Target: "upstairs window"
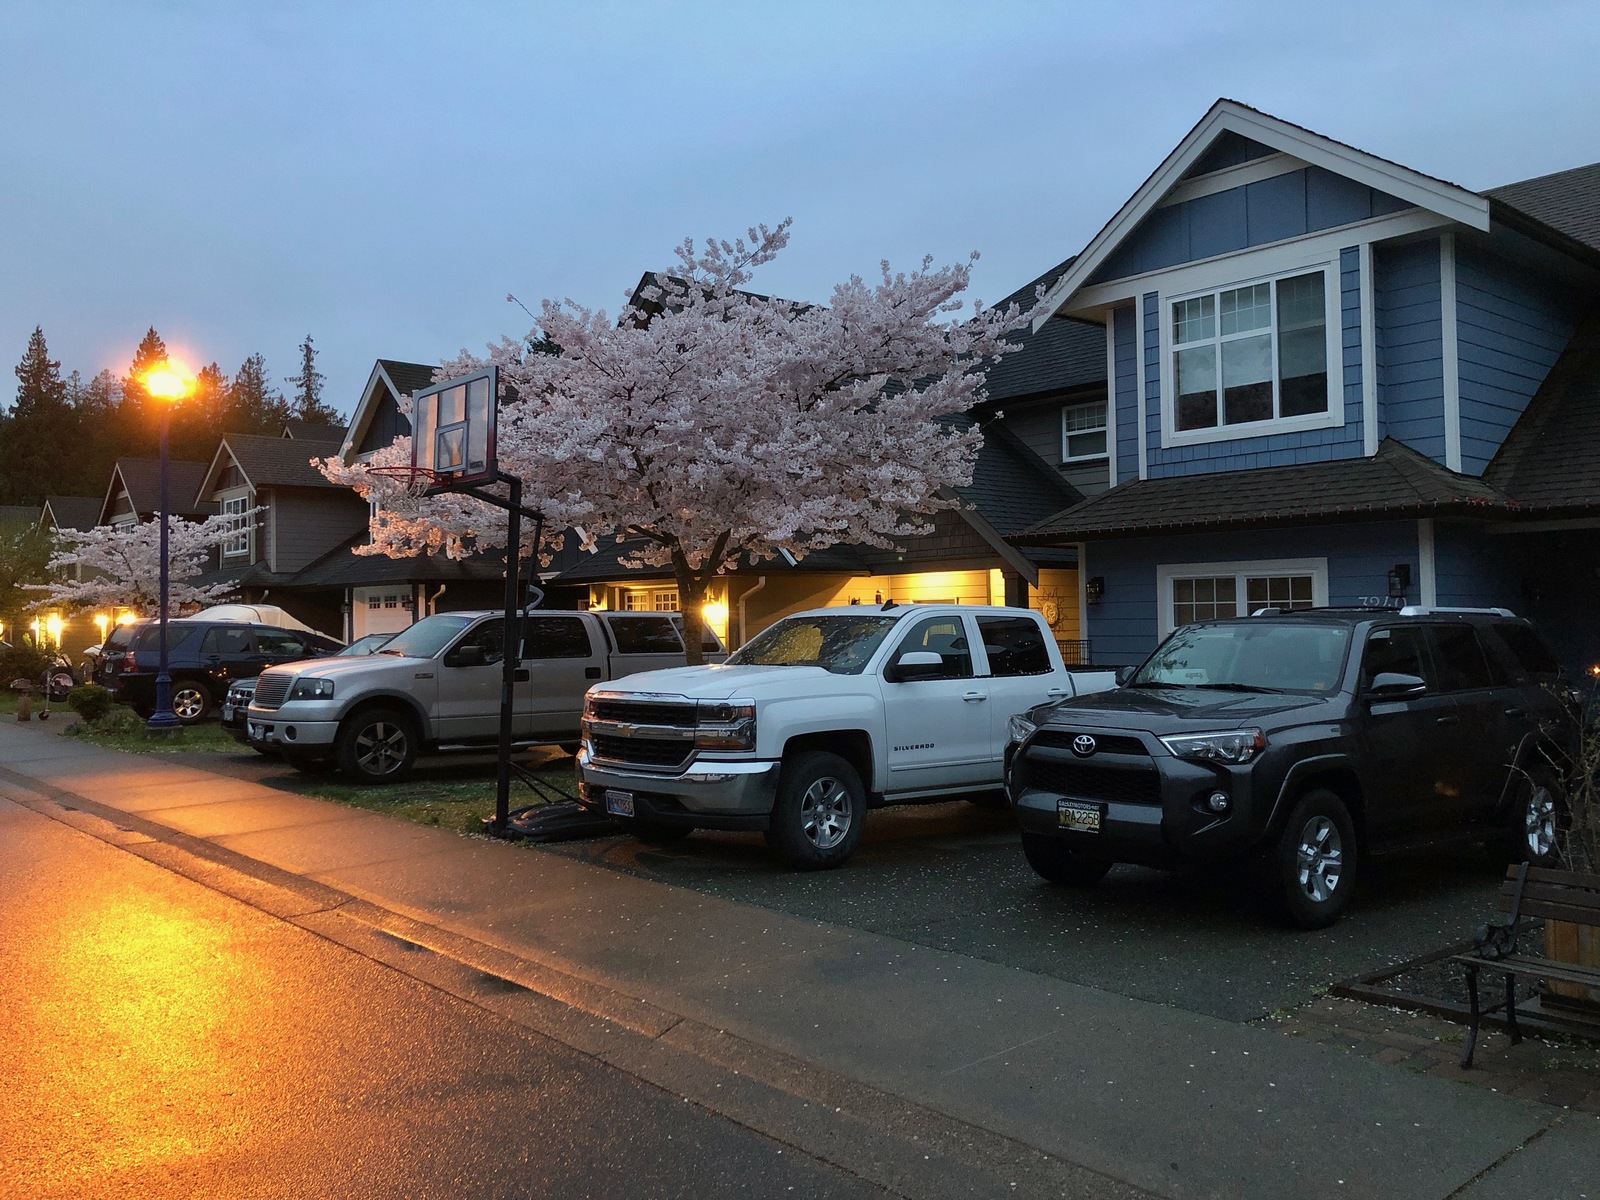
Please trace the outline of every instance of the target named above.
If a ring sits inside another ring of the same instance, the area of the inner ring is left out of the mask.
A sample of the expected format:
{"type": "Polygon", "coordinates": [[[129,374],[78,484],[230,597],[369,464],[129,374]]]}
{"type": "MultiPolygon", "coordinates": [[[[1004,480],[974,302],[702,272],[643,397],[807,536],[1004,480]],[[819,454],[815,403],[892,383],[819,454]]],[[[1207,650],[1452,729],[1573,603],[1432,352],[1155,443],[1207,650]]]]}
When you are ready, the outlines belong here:
{"type": "Polygon", "coordinates": [[[248,519],[244,516],[249,506],[247,496],[224,498],[222,502],[222,510],[229,518],[230,537],[223,543],[224,554],[228,556],[246,555],[250,550],[250,533],[248,519]]]}
{"type": "Polygon", "coordinates": [[[1104,400],[1062,406],[1062,459],[1063,463],[1105,458],[1107,454],[1107,405],[1104,400]]]}
{"type": "Polygon", "coordinates": [[[1172,426],[1178,435],[1279,420],[1322,417],[1329,413],[1327,284],[1325,272],[1320,270],[1279,279],[1209,292],[1171,303],[1172,372],[1176,387],[1172,426]]]}

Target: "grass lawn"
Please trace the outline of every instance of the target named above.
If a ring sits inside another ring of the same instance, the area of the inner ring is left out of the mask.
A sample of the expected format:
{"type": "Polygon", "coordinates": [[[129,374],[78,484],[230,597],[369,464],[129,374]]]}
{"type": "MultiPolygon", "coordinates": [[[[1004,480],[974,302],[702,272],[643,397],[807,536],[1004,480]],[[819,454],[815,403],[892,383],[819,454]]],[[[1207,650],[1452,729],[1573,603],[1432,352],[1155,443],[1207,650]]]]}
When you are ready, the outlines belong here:
{"type": "MultiPolygon", "coordinates": [[[[335,781],[306,781],[308,786],[296,790],[310,796],[394,815],[422,824],[464,832],[481,832],[483,818],[494,814],[495,780],[492,773],[484,771],[462,779],[460,775],[416,777],[401,784],[367,786],[335,781]]],[[[549,762],[529,765],[534,774],[568,795],[575,793],[577,783],[573,759],[562,756],[549,762]]],[[[510,804],[513,810],[537,799],[530,790],[513,777],[510,804]]]]}
{"type": "Polygon", "coordinates": [[[99,722],[91,726],[80,723],[65,731],[67,736],[78,737],[97,745],[133,752],[155,753],[185,751],[223,751],[237,753],[242,747],[218,724],[213,722],[180,728],[169,735],[151,736],[145,731],[145,722],[128,708],[119,706],[99,722]]]}

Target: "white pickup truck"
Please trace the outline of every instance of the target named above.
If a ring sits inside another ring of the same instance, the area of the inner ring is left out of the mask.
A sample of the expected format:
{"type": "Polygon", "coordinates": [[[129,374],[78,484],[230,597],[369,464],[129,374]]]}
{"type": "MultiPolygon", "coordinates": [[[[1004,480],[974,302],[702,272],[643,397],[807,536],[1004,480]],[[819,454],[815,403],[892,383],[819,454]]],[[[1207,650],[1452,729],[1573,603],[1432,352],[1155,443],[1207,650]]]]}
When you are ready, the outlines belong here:
{"type": "Polygon", "coordinates": [[[579,758],[584,806],[618,817],[642,840],[666,843],[699,828],[761,830],[791,866],[809,869],[838,866],[855,851],[869,806],[989,793],[1002,786],[1009,719],[1033,706],[1115,687],[1111,671],[1068,671],[1041,615],[1026,609],[955,605],[820,608],[786,617],[765,630],[721,664],[654,671],[589,689],[579,758]]]}
{"type": "MultiPolygon", "coordinates": [[[[388,641],[372,656],[324,658],[275,667],[260,674],[243,721],[249,744],[309,771],[334,766],[360,782],[394,782],[408,774],[417,755],[456,749],[494,749],[498,742],[505,633],[503,615],[492,612],[451,612],[425,617],[388,641]]],[[[685,662],[681,616],[675,613],[583,612],[531,609],[521,615],[520,653],[513,690],[513,735],[519,744],[555,743],[576,749],[585,691],[594,683],[685,662]]],[[[724,648],[709,629],[702,640],[705,658],[720,659],[724,648]]]]}

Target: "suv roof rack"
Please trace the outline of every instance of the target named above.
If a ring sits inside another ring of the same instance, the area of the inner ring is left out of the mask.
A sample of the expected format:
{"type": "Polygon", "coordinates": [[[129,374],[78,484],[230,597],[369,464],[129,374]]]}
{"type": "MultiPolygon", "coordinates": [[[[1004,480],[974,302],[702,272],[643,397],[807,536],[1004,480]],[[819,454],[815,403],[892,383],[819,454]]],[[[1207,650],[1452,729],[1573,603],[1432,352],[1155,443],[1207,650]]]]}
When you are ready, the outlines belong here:
{"type": "Polygon", "coordinates": [[[1250,617],[1294,616],[1301,615],[1311,616],[1330,613],[1349,613],[1373,616],[1401,616],[1410,617],[1440,615],[1484,615],[1518,619],[1517,614],[1503,607],[1473,607],[1408,605],[1400,607],[1339,605],[1286,608],[1267,606],[1250,611],[1250,617]]]}
{"type": "Polygon", "coordinates": [[[1517,615],[1510,610],[1502,607],[1463,607],[1428,605],[1407,605],[1398,610],[1400,616],[1421,616],[1463,614],[1488,615],[1514,619],[1517,615]]]}

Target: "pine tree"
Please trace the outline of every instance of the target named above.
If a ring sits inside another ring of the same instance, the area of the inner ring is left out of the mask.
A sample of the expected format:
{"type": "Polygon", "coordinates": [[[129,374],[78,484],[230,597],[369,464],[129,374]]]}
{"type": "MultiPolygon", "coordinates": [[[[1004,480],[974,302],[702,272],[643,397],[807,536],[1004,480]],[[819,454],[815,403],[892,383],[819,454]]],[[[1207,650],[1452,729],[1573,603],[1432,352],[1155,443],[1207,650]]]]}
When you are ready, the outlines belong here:
{"type": "Polygon", "coordinates": [[[62,493],[97,496],[104,492],[113,465],[117,457],[141,452],[125,446],[119,412],[122,385],[111,370],[102,370],[86,383],[82,383],[76,371],[68,379],[68,402],[73,408],[77,433],[77,447],[74,457],[75,468],[70,483],[62,483],[62,493]]]}
{"type": "Polygon", "coordinates": [[[142,383],[143,375],[151,368],[167,360],[167,350],[164,342],[152,326],[140,342],[121,385],[121,397],[116,420],[123,455],[134,456],[153,454],[158,444],[160,415],[142,383]]]}
{"type": "Polygon", "coordinates": [[[19,382],[15,401],[0,450],[0,476],[8,501],[36,504],[48,493],[58,491],[73,472],[75,445],[75,416],[67,401],[67,386],[60,374],[60,361],[51,360],[41,326],[36,328],[30,336],[25,354],[14,370],[19,382]]]}
{"type": "Polygon", "coordinates": [[[294,417],[318,425],[334,425],[340,416],[334,409],[322,402],[322,386],[325,376],[315,368],[316,351],[313,346],[313,338],[308,334],[299,347],[301,355],[301,369],[299,374],[291,380],[295,387],[295,396],[291,412],[294,417]]]}
{"type": "Polygon", "coordinates": [[[288,404],[281,395],[270,388],[263,355],[256,353],[245,360],[239,368],[229,389],[229,431],[248,433],[278,433],[289,414],[288,404]]]}

